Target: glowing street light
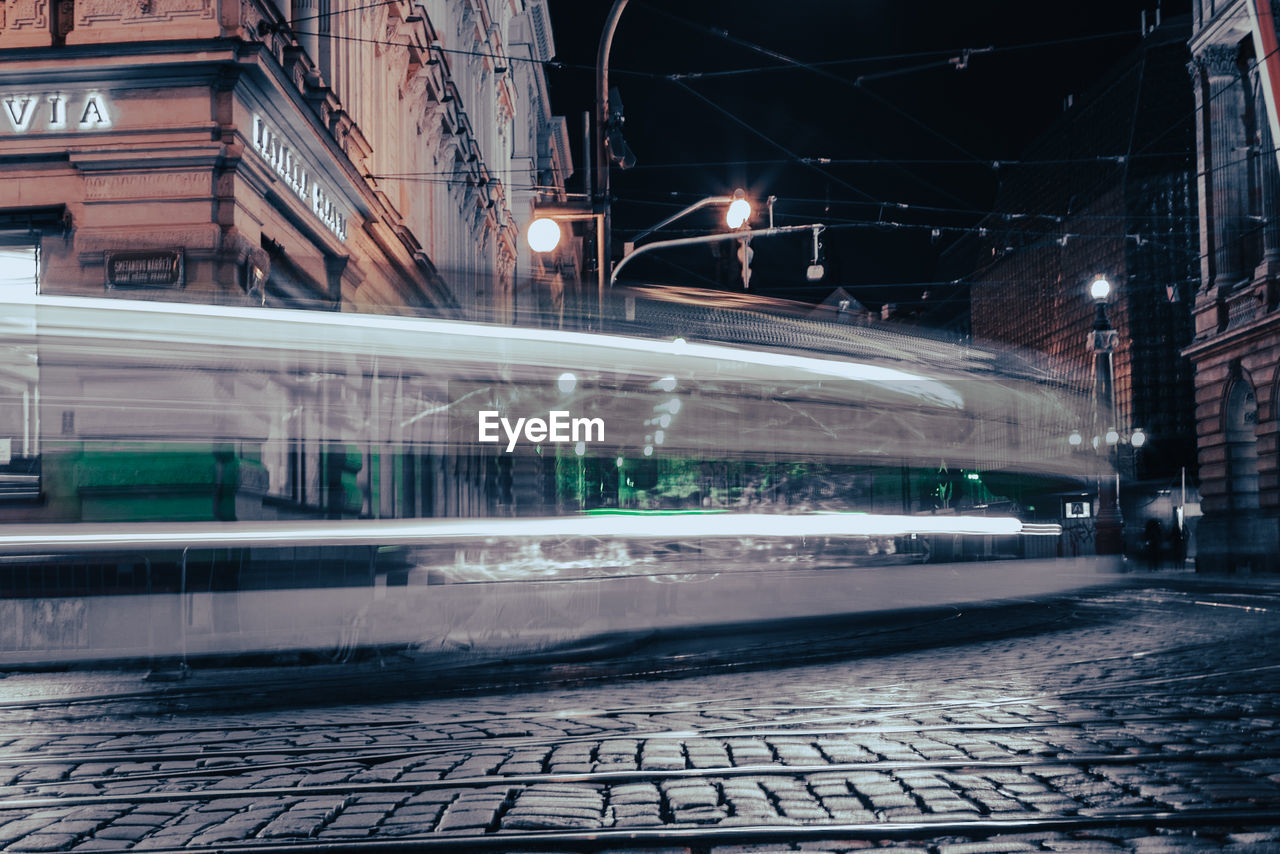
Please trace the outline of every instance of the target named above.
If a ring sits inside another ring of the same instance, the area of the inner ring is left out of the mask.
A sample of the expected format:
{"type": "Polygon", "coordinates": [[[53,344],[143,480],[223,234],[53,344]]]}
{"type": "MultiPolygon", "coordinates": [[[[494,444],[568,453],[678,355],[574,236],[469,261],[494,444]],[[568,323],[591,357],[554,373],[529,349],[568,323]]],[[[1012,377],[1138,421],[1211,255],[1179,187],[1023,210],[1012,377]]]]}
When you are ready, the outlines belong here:
{"type": "Polygon", "coordinates": [[[1095,301],[1101,303],[1107,300],[1111,291],[1111,283],[1103,276],[1097,276],[1090,285],[1090,294],[1095,301]]]}
{"type": "Polygon", "coordinates": [[[726,214],[726,223],[730,229],[737,229],[741,227],[750,219],[752,212],[752,207],[745,197],[744,190],[738,189],[729,204],[726,214]]]}
{"type": "Polygon", "coordinates": [[[725,220],[726,224],[730,229],[736,230],[740,228],[750,219],[752,208],[743,189],[738,189],[730,196],[712,196],[704,198],[671,215],[633,237],[630,243],[634,244],[656,231],[689,214],[705,207],[716,205],[727,205],[725,220]]]}
{"type": "Polygon", "coordinates": [[[538,253],[550,252],[556,248],[561,238],[561,230],[559,224],[553,219],[549,217],[539,217],[531,222],[526,231],[526,241],[531,250],[538,253]]]}
{"type": "MultiPolygon", "coordinates": [[[[1118,333],[1111,325],[1106,312],[1106,303],[1112,291],[1112,285],[1104,276],[1098,275],[1090,284],[1089,291],[1096,308],[1093,326],[1088,338],[1089,347],[1094,356],[1095,370],[1094,417],[1096,431],[1104,436],[1106,447],[1094,444],[1115,466],[1119,434],[1113,426],[1116,411],[1113,366],[1113,352],[1116,346],[1118,333]]],[[[1119,474],[1113,482],[1111,477],[1100,473],[1098,511],[1095,521],[1095,549],[1098,554],[1121,554],[1123,550],[1123,521],[1119,501],[1119,474]]]]}

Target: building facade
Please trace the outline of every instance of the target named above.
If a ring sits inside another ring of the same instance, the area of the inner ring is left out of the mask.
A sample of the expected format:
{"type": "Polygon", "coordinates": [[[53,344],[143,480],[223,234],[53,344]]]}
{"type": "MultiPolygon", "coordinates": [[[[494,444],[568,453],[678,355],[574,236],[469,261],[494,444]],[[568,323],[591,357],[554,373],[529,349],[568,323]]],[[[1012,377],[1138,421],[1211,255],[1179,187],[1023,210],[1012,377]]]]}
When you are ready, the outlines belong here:
{"type": "MultiPolygon", "coordinates": [[[[1104,275],[1114,286],[1105,313],[1118,333],[1113,353],[1114,424],[1080,424],[1079,453],[1094,454],[1090,438],[1113,427],[1121,438],[1111,461],[1121,474],[1120,498],[1127,551],[1136,552],[1147,524],[1154,519],[1166,534],[1180,525],[1184,476],[1194,498],[1195,464],[1190,363],[1178,351],[1191,341],[1190,320],[1196,257],[1196,191],[1190,163],[1193,149],[1192,103],[1182,90],[1189,20],[1184,16],[1148,31],[1139,47],[1090,90],[1071,100],[1060,119],[1015,163],[1001,166],[1001,190],[994,210],[978,233],[948,254],[970,259],[971,326],[974,339],[1000,341],[1047,355],[1054,370],[1071,386],[1092,393],[1098,378],[1090,342],[1097,309],[1088,289],[1093,278],[1104,275]],[[1126,442],[1139,428],[1149,441],[1139,449],[1126,442]]],[[[1092,519],[1071,519],[1084,537],[1092,528],[1092,519]]]]}
{"type": "MultiPolygon", "coordinates": [[[[542,65],[555,54],[545,0],[435,0],[342,6],[328,0],[9,0],[0,7],[0,259],[0,291],[387,313],[417,313],[507,323],[572,280],[578,267],[568,254],[535,262],[517,239],[541,191],[560,196],[572,167],[564,121],[551,115],[542,65]],[[540,285],[519,291],[534,272],[540,285]]],[[[181,503],[185,518],[239,518],[262,514],[260,497],[282,499],[282,476],[270,463],[303,439],[274,431],[250,449],[183,448],[220,474],[189,483],[191,464],[155,465],[153,443],[130,463],[121,448],[142,436],[126,411],[78,421],[39,397],[54,368],[10,368],[0,380],[8,454],[0,454],[4,518],[49,521],[100,518],[158,518],[181,503]]],[[[286,498],[296,512],[332,515],[416,515],[425,507],[452,506],[451,513],[481,513],[492,503],[479,494],[446,502],[380,500],[379,449],[313,446],[296,453],[312,457],[311,479],[286,498]]],[[[77,367],[83,393],[110,396],[110,364],[77,367]]],[[[477,490],[489,460],[439,462],[477,490]]],[[[309,391],[273,388],[282,414],[307,406],[309,391]]],[[[156,371],[155,394],[184,381],[179,372],[156,371]]]]}
{"type": "MultiPolygon", "coordinates": [[[[1185,351],[1195,365],[1195,396],[1204,518],[1201,524],[1200,565],[1214,571],[1280,570],[1280,423],[1276,417],[1280,393],[1280,183],[1273,132],[1275,113],[1263,87],[1265,26],[1252,2],[1195,1],[1189,70],[1197,109],[1197,168],[1200,197],[1200,246],[1199,283],[1194,302],[1195,338],[1185,351]]],[[[1268,6],[1273,21],[1279,8],[1268,6]]]]}

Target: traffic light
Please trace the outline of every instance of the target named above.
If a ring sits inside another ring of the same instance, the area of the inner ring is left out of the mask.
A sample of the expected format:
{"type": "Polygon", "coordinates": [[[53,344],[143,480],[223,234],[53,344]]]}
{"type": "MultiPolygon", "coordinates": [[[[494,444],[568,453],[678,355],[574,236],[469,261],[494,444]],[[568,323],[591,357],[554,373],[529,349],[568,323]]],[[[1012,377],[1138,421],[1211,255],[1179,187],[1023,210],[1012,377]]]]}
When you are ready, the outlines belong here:
{"type": "Polygon", "coordinates": [[[623,104],[617,88],[611,88],[609,94],[609,114],[606,120],[606,146],[610,160],[622,170],[628,169],[635,165],[636,158],[623,137],[622,130],[625,120],[623,112],[623,104]]]}
{"type": "Polygon", "coordinates": [[[750,248],[750,238],[742,238],[739,242],[739,247],[737,251],[737,256],[741,266],[741,276],[745,289],[749,288],[750,279],[752,274],[751,267],[751,263],[754,251],[750,248]]]}

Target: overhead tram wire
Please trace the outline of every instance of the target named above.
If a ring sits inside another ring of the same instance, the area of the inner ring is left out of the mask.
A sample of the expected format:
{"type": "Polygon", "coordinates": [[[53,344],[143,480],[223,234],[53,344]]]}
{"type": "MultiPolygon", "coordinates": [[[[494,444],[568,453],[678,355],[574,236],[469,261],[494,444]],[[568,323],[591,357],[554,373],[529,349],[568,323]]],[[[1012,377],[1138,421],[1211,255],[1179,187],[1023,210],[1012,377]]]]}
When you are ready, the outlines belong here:
{"type": "MultiPolygon", "coordinates": [[[[849,85],[871,96],[886,106],[959,150],[981,160],[960,146],[869,90],[857,85],[857,81],[852,81],[826,71],[812,64],[799,61],[777,52],[732,36],[726,31],[697,24],[672,13],[654,9],[660,14],[694,28],[711,33],[730,42],[764,54],[773,58],[791,62],[800,67],[849,85]]],[[[1158,134],[1136,152],[1132,152],[1132,143],[1130,147],[1129,156],[1143,153],[1145,149],[1159,140],[1182,124],[1185,119],[1180,119],[1158,134]]],[[[1193,108],[1191,117],[1209,105],[1214,99],[1231,90],[1232,86],[1227,86],[1212,94],[1201,103],[1193,108]]],[[[1255,68],[1280,49],[1278,48],[1259,59],[1255,59],[1252,64],[1255,68]]],[[[1051,41],[1028,46],[1043,46],[1055,43],[1051,41]]],[[[956,198],[953,194],[944,193],[952,198],[956,198]]],[[[1067,40],[1056,40],[1061,44],[1067,40]]]]}
{"type": "MultiPolygon", "coordinates": [[[[425,45],[416,43],[341,34],[300,31],[289,29],[292,36],[312,36],[346,42],[377,45],[387,47],[413,48],[419,50],[439,52],[443,54],[487,58],[498,64],[522,62],[554,69],[568,69],[594,72],[595,65],[568,63],[557,60],[543,60],[534,58],[501,54],[493,51],[476,51],[457,48],[448,48],[436,43],[425,45]]],[[[623,69],[611,69],[610,73],[619,75],[657,80],[662,80],[666,77],[661,74],[623,69]]]]}
{"type": "Polygon", "coordinates": [[[812,169],[832,181],[870,200],[874,200],[874,196],[846,181],[830,174],[819,166],[805,161],[802,157],[749,123],[697,91],[680,80],[670,80],[670,82],[719,112],[739,125],[791,157],[794,162],[812,169]]]}
{"type": "MultiPolygon", "coordinates": [[[[582,70],[594,70],[593,66],[579,65],[572,65],[551,60],[544,61],[519,57],[505,57],[492,51],[482,52],[448,48],[432,45],[430,49],[446,53],[453,53],[463,55],[480,56],[503,61],[509,60],[514,61],[537,62],[547,67],[566,68],[572,68],[582,70]]],[[[821,159],[816,164],[812,159],[799,157],[783,147],[784,152],[790,155],[793,161],[808,166],[814,167],[826,177],[841,184],[854,191],[871,199],[870,195],[851,185],[836,178],[820,168],[821,159]]],[[[403,42],[394,42],[387,40],[362,38],[353,36],[340,36],[332,34],[324,34],[331,38],[367,43],[380,44],[390,46],[413,47],[420,48],[424,46],[403,42]]],[[[1145,149],[1181,124],[1181,119],[1154,137],[1144,147],[1128,156],[1134,157],[1146,156],[1145,149]]],[[[662,79],[679,84],[681,81],[673,80],[671,75],[665,75],[642,72],[630,72],[619,69],[617,73],[644,77],[650,79],[662,79]]],[[[1191,115],[1193,116],[1219,96],[1231,90],[1229,86],[1224,88],[1215,93],[1211,93],[1204,103],[1193,108],[1191,115]]],[[[760,46],[745,42],[744,46],[748,46],[772,56],[785,57],[785,55],[778,54],[760,46]]],[[[692,94],[708,103],[710,103],[718,109],[723,109],[685,84],[683,87],[692,94]]],[[[817,70],[813,63],[805,63],[793,60],[795,67],[817,70]]],[[[954,231],[959,230],[970,231],[979,230],[974,228],[966,229],[959,227],[947,225],[945,226],[939,225],[938,228],[954,231]]],[[[985,161],[975,157],[974,163],[1014,163],[1017,161],[985,161]]],[[[754,131],[750,126],[737,117],[725,111],[730,118],[754,131]]],[[[923,225],[896,224],[889,226],[894,228],[923,227],[923,225]]],[[[853,82],[836,75],[824,75],[848,84],[853,82]]],[[[1062,235],[1068,238],[1085,237],[1090,235],[1081,233],[1062,235]]],[[[710,28],[717,35],[733,40],[733,37],[710,28]]],[[[1034,45],[1016,46],[1000,49],[1019,49],[1023,47],[1030,47],[1034,45]]],[[[1037,43],[1044,44],[1063,43],[1070,40],[1058,40],[1053,42],[1037,43]]],[[[1271,53],[1259,60],[1254,60],[1254,66],[1268,58],[1271,53]]],[[[1015,214],[999,214],[1003,217],[1019,216],[1015,214]]],[[[1117,34],[1105,34],[1097,37],[1109,37],[1117,34]]],[[[773,144],[779,145],[767,137],[764,138],[773,144]]],[[[679,17],[670,15],[670,13],[662,12],[670,17],[679,17]]],[[[447,179],[441,183],[452,183],[447,179]]],[[[1095,37],[1080,37],[1082,39],[1093,38],[1095,37]]],[[[1037,214],[1024,216],[1043,216],[1037,214]]],[[[700,26],[693,23],[695,27],[700,26]]],[[[371,4],[375,6],[381,4],[371,4]]],[[[1222,164],[1226,166],[1231,164],[1222,164]]]]}
{"type": "MultiPolygon", "coordinates": [[[[1189,113],[1185,113],[1176,119],[1135,151],[1131,151],[1123,157],[1132,158],[1160,155],[1147,154],[1146,150],[1186,123],[1196,121],[1203,110],[1207,110],[1217,98],[1233,91],[1233,86],[1229,84],[1214,92],[1210,91],[1201,103],[1194,105],[1189,113]]],[[[1280,140],[1273,140],[1273,147],[1266,151],[1254,152],[1232,161],[1198,170],[1196,174],[1208,176],[1219,170],[1237,165],[1248,160],[1251,154],[1273,154],[1280,150],[1280,140]]],[[[1248,69],[1250,73],[1268,59],[1280,52],[1280,45],[1260,58],[1256,58],[1251,61],[1248,69]]],[[[1105,179],[1098,179],[1089,192],[1095,192],[1103,186],[1105,179]]],[[[1197,254],[1196,260],[1200,260],[1212,254],[1212,251],[1197,254]]]]}
{"type": "MultiPolygon", "coordinates": [[[[1089,157],[1028,160],[1002,158],[985,161],[975,161],[971,159],[923,158],[869,158],[805,157],[800,159],[821,166],[907,166],[911,165],[984,167],[994,169],[1027,166],[1084,164],[1099,164],[1127,157],[1134,159],[1183,156],[1188,152],[1155,152],[1147,154],[1119,155],[1100,155],[1089,157]]],[[[795,162],[792,158],[764,158],[759,159],[714,160],[656,163],[637,163],[629,171],[747,166],[785,165],[795,162]]],[[[454,174],[452,169],[421,172],[384,173],[367,177],[382,178],[393,178],[444,175],[454,174]]]]}
{"type": "MultiPolygon", "coordinates": [[[[659,11],[662,15],[686,25],[713,35],[743,48],[754,51],[850,87],[861,92],[943,142],[978,162],[984,160],[962,146],[872,91],[861,86],[861,78],[852,81],[844,77],[769,48],[731,35],[728,31],[701,25],[669,12],[659,11]]],[[[963,203],[958,196],[915,174],[912,170],[903,170],[923,185],[943,195],[963,203]]]]}
{"type": "MultiPolygon", "coordinates": [[[[832,60],[822,60],[805,63],[806,67],[821,68],[869,62],[879,62],[933,56],[939,56],[952,57],[962,56],[966,53],[973,55],[980,51],[997,53],[1075,44],[1082,42],[1134,36],[1132,29],[1060,39],[984,48],[966,48],[944,49],[832,60]]],[[[680,76],[689,79],[710,79],[782,71],[800,70],[800,66],[783,64],[704,72],[683,72],[680,76]]],[[[669,14],[662,10],[653,10],[663,14],[669,14]]]]}
{"type": "Polygon", "coordinates": [[[341,15],[375,8],[397,6],[402,5],[401,0],[381,0],[372,3],[340,9],[333,9],[327,12],[293,18],[290,22],[291,26],[298,23],[331,18],[341,15]]]}
{"type": "MultiPolygon", "coordinates": [[[[975,208],[958,208],[883,200],[870,197],[865,200],[846,199],[784,198],[778,200],[823,205],[858,205],[902,211],[926,211],[932,213],[953,213],[959,215],[994,216],[1007,223],[1040,219],[1061,224],[1071,218],[1083,220],[1133,220],[1133,216],[1113,214],[1091,214],[1069,217],[1063,214],[1019,212],[990,212],[975,208]]],[[[832,225],[851,224],[880,225],[893,228],[935,228],[945,231],[981,234],[1000,230],[998,226],[966,225],[928,221],[911,223],[881,218],[873,220],[833,220],[832,225]]],[[[396,180],[424,183],[452,184],[468,182],[469,178],[445,177],[453,175],[453,169],[433,172],[374,174],[364,176],[373,180],[396,180]]],[[[1053,232],[1059,239],[1112,238],[1120,236],[1113,233],[1096,233],[1084,231],[1073,231],[1064,233],[1053,232]]],[[[1084,158],[1061,162],[1105,163],[1109,160],[1124,160],[1126,155],[1110,156],[1101,155],[1096,158],[1084,158]]],[[[661,205],[675,207],[679,203],[622,197],[621,199],[637,204],[661,205]]],[[[1208,174],[1247,161],[1250,154],[1204,171],[1208,174]]],[[[536,185],[503,183],[510,189],[538,189],[536,185]]],[[[1030,232],[1019,228],[1019,234],[1049,235],[1049,232],[1030,232]]],[[[695,191],[668,195],[698,196],[695,191]]],[[[1274,153],[1280,146],[1259,153],[1274,153]]],[[[779,213],[779,217],[804,215],[779,213]]],[[[1060,161],[1043,161],[1048,164],[1060,161]]],[[[1141,235],[1147,240],[1155,239],[1141,235]]],[[[1035,160],[1026,162],[1035,165],[1035,160]]]]}
{"type": "MultiPolygon", "coordinates": [[[[692,22],[664,10],[655,9],[645,4],[647,8],[693,28],[705,31],[746,48],[780,60],[788,65],[753,70],[763,70],[791,67],[810,71],[857,89],[879,100],[879,96],[858,86],[857,82],[826,71],[820,66],[878,59],[929,55],[956,54],[954,50],[901,54],[878,58],[856,59],[825,62],[804,62],[763,46],[734,37],[725,31],[692,22]]],[[[484,57],[499,63],[523,62],[536,63],[548,68],[595,71],[594,65],[565,63],[557,60],[543,60],[502,54],[492,51],[474,51],[457,48],[447,48],[437,44],[428,45],[329,33],[312,33],[292,31],[294,35],[316,35],[338,40],[395,47],[409,47],[431,50],[446,54],[484,57]]],[[[962,55],[993,50],[1016,50],[1116,37],[1127,33],[1115,32],[1017,45],[975,49],[966,48],[959,51],[962,55]]],[[[1014,165],[1017,161],[1003,160],[987,160],[978,157],[959,145],[893,105],[885,102],[886,106],[969,156],[973,163],[993,166],[1014,165]]],[[[680,83],[679,77],[701,78],[738,72],[666,74],[619,69],[612,69],[614,74],[680,83]]],[[[869,195],[821,169],[825,165],[833,165],[833,161],[825,158],[803,158],[783,148],[796,163],[817,168],[826,177],[856,192],[869,195]]],[[[862,159],[869,165],[878,163],[901,167],[916,180],[933,190],[961,202],[958,197],[905,169],[907,162],[896,162],[887,158],[882,160],[862,159]]],[[[390,5],[398,0],[389,0],[343,10],[337,10],[297,19],[294,23],[390,5]]],[[[869,79],[895,73],[891,71],[862,76],[858,79],[869,79]]],[[[686,84],[685,89],[699,98],[706,99],[686,84]]],[[[753,130],[739,118],[725,111],[734,120],[753,130]]],[[[777,144],[765,136],[766,141],[777,144]]]]}

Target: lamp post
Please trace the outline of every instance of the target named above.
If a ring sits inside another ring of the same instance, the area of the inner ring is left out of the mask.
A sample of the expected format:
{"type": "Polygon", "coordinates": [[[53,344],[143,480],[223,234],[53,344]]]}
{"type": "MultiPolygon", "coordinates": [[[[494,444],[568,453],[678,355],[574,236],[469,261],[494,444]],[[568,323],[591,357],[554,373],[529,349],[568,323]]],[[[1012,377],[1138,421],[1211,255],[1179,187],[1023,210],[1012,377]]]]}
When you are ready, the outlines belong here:
{"type": "Polygon", "coordinates": [[[1095,550],[1098,555],[1116,555],[1123,553],[1123,521],[1118,499],[1119,488],[1116,458],[1119,435],[1115,427],[1115,401],[1113,367],[1113,353],[1119,334],[1111,325],[1106,312],[1106,304],[1112,290],[1110,282],[1100,275],[1090,284],[1090,293],[1095,302],[1095,318],[1088,342],[1094,355],[1095,373],[1094,422],[1096,447],[1100,455],[1108,461],[1110,470],[1100,472],[1098,483],[1098,510],[1095,519],[1095,550]]]}
{"type": "MultiPolygon", "coordinates": [[[[625,255],[615,265],[611,265],[601,242],[597,240],[598,260],[601,265],[601,292],[614,284],[622,268],[635,258],[657,249],[703,244],[728,240],[748,241],[754,237],[767,237],[810,230],[814,237],[815,255],[807,276],[813,281],[815,266],[821,277],[818,252],[819,237],[826,226],[820,223],[788,226],[775,226],[759,229],[746,228],[754,211],[743,190],[739,189],[733,195],[713,196],[702,199],[675,213],[637,235],[638,240],[693,212],[712,205],[726,205],[725,224],[730,231],[690,237],[654,241],[635,248],[634,240],[627,243],[625,255]]],[[[558,221],[593,219],[598,229],[603,227],[603,214],[568,208],[544,207],[526,229],[526,239],[533,252],[550,252],[557,246],[561,235],[558,221]]],[[[744,283],[750,274],[744,269],[744,283]]]]}
{"type": "MultiPolygon", "coordinates": [[[[526,229],[526,242],[534,252],[541,253],[553,251],[559,243],[562,234],[559,222],[593,220],[597,228],[603,228],[604,214],[570,206],[543,206],[538,208],[538,214],[526,229]]],[[[692,212],[711,205],[719,204],[728,205],[725,221],[728,227],[735,230],[740,229],[750,218],[752,211],[743,191],[739,189],[731,196],[713,196],[705,198],[668,217],[637,235],[636,241],[664,227],[674,221],[692,212]]],[[[606,282],[611,284],[613,280],[609,276],[611,261],[603,249],[603,243],[597,240],[597,248],[602,262],[600,266],[602,294],[606,282]]],[[[653,246],[667,245],[668,241],[654,241],[653,246]]]]}
{"type": "MultiPolygon", "coordinates": [[[[594,170],[596,177],[594,186],[595,196],[591,201],[593,213],[597,215],[597,231],[598,255],[604,259],[605,264],[611,264],[611,207],[610,174],[611,154],[608,143],[610,117],[609,106],[609,58],[614,34],[619,19],[629,0],[614,0],[603,27],[597,51],[595,110],[594,170]]],[[[605,276],[602,269],[599,279],[598,305],[602,316],[605,296],[605,276]]]]}

